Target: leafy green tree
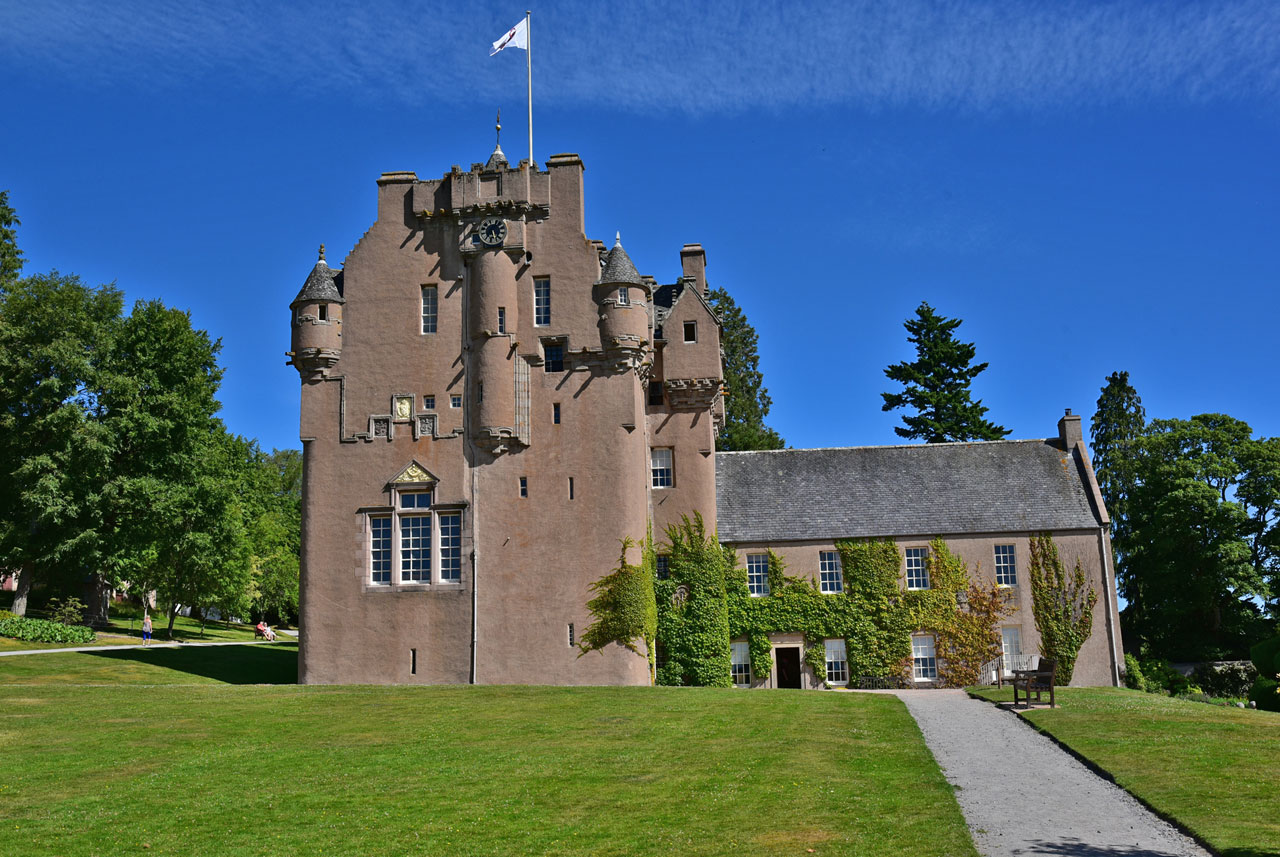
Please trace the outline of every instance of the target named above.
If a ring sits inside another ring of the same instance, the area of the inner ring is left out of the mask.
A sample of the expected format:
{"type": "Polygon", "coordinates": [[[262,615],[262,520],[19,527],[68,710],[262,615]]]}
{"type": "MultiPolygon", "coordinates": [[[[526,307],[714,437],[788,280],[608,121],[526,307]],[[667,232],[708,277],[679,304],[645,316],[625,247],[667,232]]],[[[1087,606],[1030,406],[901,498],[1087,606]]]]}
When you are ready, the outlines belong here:
{"type": "Polygon", "coordinates": [[[1251,513],[1249,503],[1267,502],[1269,481],[1247,471],[1260,448],[1247,423],[1221,414],[1200,414],[1188,420],[1155,420],[1135,447],[1133,492],[1129,504],[1129,532],[1118,547],[1125,559],[1119,582],[1121,593],[1128,603],[1123,615],[1126,645],[1149,656],[1177,661],[1242,657],[1249,644],[1269,632],[1254,598],[1267,594],[1252,542],[1259,520],[1271,520],[1274,533],[1274,504],[1266,512],[1251,513]]]}
{"type": "Polygon", "coordinates": [[[75,277],[52,272],[0,284],[0,567],[20,570],[13,612],[24,616],[30,591],[36,579],[66,588],[84,581],[101,559],[100,474],[107,468],[111,455],[110,437],[97,419],[99,404],[96,392],[103,359],[111,347],[122,304],[122,295],[114,286],[88,287],[75,277]]]}
{"type": "Polygon", "coordinates": [[[268,456],[255,449],[253,466],[247,473],[246,507],[247,527],[252,548],[254,581],[251,613],[277,623],[294,621],[298,612],[302,458],[299,450],[274,450],[268,456]]]}
{"type": "Polygon", "coordinates": [[[1097,401],[1097,408],[1091,423],[1093,462],[1099,486],[1112,522],[1112,537],[1123,543],[1128,533],[1128,503],[1133,491],[1135,446],[1145,433],[1146,415],[1139,396],[1129,381],[1129,372],[1121,371],[1109,375],[1097,401]]]}
{"type": "Polygon", "coordinates": [[[16,242],[16,227],[21,223],[15,211],[10,205],[8,199],[8,190],[0,191],[0,286],[15,281],[20,274],[23,262],[23,255],[16,242]]]}
{"type": "Polygon", "coordinates": [[[1235,494],[1244,507],[1249,519],[1246,530],[1251,547],[1250,560],[1258,577],[1263,581],[1267,612],[1273,622],[1280,621],[1280,438],[1270,438],[1255,441],[1245,447],[1241,457],[1243,469],[1235,494]]]}
{"type": "Polygon", "coordinates": [[[758,335],[746,316],[727,291],[719,288],[710,291],[709,300],[722,325],[721,340],[726,391],[724,428],[717,439],[717,451],[769,450],[785,448],[785,442],[775,430],[767,426],[764,421],[771,407],[771,399],[763,383],[763,375],[759,368],[758,335]]]}
{"type": "Polygon", "coordinates": [[[927,443],[979,440],[998,440],[1008,435],[1010,431],[984,418],[989,408],[971,398],[970,383],[988,367],[987,363],[971,365],[976,353],[975,344],[958,341],[954,334],[962,321],[939,315],[926,301],[916,309],[916,317],[905,322],[909,342],[916,347],[917,360],[890,365],[884,372],[888,378],[903,385],[903,392],[883,394],[883,411],[912,407],[917,413],[902,416],[905,426],[894,427],[899,437],[923,440],[927,443]]]}

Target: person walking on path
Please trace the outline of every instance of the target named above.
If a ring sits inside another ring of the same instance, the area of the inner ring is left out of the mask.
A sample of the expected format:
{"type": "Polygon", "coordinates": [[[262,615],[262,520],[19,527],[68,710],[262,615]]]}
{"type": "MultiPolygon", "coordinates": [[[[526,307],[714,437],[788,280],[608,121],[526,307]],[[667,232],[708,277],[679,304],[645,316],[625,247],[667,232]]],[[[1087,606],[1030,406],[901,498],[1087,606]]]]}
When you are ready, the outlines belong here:
{"type": "Polygon", "coordinates": [[[151,618],[148,612],[144,612],[144,618],[142,624],[142,629],[143,643],[144,647],[150,645],[153,627],[151,618]]]}

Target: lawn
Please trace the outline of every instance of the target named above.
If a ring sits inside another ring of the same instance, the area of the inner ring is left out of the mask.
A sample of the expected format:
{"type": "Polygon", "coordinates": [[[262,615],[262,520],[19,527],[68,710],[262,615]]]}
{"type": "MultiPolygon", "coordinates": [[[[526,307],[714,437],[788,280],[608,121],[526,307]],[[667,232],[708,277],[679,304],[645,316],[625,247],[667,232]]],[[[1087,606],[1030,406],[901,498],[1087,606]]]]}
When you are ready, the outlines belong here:
{"type": "Polygon", "coordinates": [[[0,854],[145,855],[427,854],[434,855],[952,855],[977,857],[957,804],[902,703],[890,696],[806,692],[644,688],[230,686],[227,681],[280,680],[294,669],[295,646],[281,645],[28,656],[0,659],[0,799],[5,819],[0,854]]]}
{"type": "MultiPolygon", "coordinates": [[[[1059,688],[1057,709],[1039,708],[1025,714],[1029,721],[1113,776],[1118,784],[1162,813],[1179,821],[1225,857],[1275,857],[1280,854],[1280,714],[1223,707],[1123,689],[1097,688],[1059,688]]],[[[984,687],[970,692],[987,699],[1011,702],[1011,691],[984,687]]]]}
{"type": "MultiPolygon", "coordinates": [[[[97,641],[86,644],[69,644],[32,642],[0,637],[0,651],[70,648],[80,646],[127,645],[141,643],[142,609],[140,605],[130,603],[112,604],[107,626],[97,630],[97,641]]],[[[219,621],[202,622],[183,616],[176,616],[171,641],[169,637],[167,615],[162,611],[158,615],[153,612],[154,638],[162,642],[250,641],[254,639],[254,629],[252,625],[219,621]]],[[[33,618],[50,619],[47,611],[32,609],[26,614],[33,618]]]]}

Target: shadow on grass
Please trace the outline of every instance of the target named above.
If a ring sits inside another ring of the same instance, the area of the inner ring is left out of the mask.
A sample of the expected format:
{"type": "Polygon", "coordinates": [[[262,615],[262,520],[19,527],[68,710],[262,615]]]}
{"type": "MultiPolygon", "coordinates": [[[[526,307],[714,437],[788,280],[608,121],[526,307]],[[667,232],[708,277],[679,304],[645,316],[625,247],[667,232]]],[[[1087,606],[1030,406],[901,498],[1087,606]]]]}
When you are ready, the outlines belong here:
{"type": "Polygon", "coordinates": [[[230,684],[297,684],[297,648],[294,643],[238,645],[180,648],[140,648],[100,652],[84,652],[95,657],[138,663],[202,677],[230,684]]]}

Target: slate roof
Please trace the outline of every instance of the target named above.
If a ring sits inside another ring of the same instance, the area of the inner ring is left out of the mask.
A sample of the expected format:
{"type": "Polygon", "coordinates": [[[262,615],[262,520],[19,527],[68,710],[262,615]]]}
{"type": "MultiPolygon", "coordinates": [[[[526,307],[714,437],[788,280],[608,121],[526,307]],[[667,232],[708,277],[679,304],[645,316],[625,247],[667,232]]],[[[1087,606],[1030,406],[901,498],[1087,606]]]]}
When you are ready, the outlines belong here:
{"type": "Polygon", "coordinates": [[[337,282],[341,277],[341,271],[336,271],[328,267],[322,257],[316,264],[308,276],[301,290],[291,304],[293,306],[303,302],[322,301],[332,303],[345,303],[338,286],[337,282]]]}
{"type": "Polygon", "coordinates": [[[643,285],[640,274],[619,241],[606,254],[598,284],[624,284],[643,285]]]}
{"type": "Polygon", "coordinates": [[[940,535],[1094,528],[1101,526],[1091,500],[1085,475],[1072,453],[1062,451],[1056,439],[725,453],[716,453],[718,537],[725,542],[766,542],[917,535],[940,535]]]}

